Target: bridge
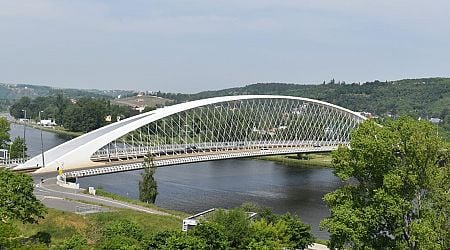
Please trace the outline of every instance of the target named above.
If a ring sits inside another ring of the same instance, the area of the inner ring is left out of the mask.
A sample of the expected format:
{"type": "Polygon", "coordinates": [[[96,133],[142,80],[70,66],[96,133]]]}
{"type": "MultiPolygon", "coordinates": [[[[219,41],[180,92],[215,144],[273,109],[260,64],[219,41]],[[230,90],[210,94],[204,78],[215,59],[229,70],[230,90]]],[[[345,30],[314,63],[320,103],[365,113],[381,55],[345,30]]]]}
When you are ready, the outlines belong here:
{"type": "Polygon", "coordinates": [[[38,155],[15,168],[16,170],[35,169],[35,173],[54,172],[60,165],[74,177],[138,169],[143,167],[143,158],[149,155],[153,157],[155,166],[166,166],[203,161],[308,152],[325,152],[334,150],[340,145],[348,145],[351,131],[366,118],[353,111],[325,102],[307,98],[272,95],[244,95],[218,97],[199,100],[169,106],[128,118],[85,134],[44,152],[45,167],[42,163],[42,155],[38,155]]]}

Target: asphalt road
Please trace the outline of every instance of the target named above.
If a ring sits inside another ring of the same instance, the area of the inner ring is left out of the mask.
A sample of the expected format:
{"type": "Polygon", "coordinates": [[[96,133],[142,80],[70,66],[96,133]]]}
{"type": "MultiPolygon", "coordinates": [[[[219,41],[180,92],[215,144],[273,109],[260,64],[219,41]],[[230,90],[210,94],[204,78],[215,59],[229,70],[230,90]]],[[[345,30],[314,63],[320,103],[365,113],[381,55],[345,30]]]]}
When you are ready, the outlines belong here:
{"type": "Polygon", "coordinates": [[[173,215],[153,209],[133,204],[115,200],[105,197],[91,195],[82,193],[82,190],[71,189],[62,187],[56,184],[56,177],[49,177],[45,178],[43,183],[40,182],[40,177],[34,176],[35,186],[34,192],[37,198],[41,200],[43,204],[49,207],[64,211],[72,212],[85,213],[93,212],[108,211],[112,208],[129,209],[145,213],[169,216],[173,216],[173,215]]]}

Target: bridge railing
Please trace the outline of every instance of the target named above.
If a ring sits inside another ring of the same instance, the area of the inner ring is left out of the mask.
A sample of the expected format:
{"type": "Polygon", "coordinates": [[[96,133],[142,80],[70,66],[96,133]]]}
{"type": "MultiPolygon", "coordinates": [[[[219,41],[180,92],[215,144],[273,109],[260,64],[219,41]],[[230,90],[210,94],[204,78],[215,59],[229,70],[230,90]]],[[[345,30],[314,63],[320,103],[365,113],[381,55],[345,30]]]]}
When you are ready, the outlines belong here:
{"type": "Polygon", "coordinates": [[[0,165],[6,166],[8,168],[14,167],[16,166],[24,163],[30,159],[28,156],[27,158],[23,158],[5,159],[0,159],[0,165]]]}
{"type": "Polygon", "coordinates": [[[168,155],[191,154],[215,151],[227,151],[231,150],[260,149],[278,148],[289,147],[311,147],[336,146],[346,144],[346,142],[338,141],[318,141],[309,140],[305,141],[273,141],[275,142],[268,141],[264,142],[260,141],[232,142],[222,142],[214,143],[210,142],[190,144],[175,144],[152,146],[129,146],[110,148],[106,148],[99,150],[91,156],[91,160],[96,161],[103,161],[121,159],[127,159],[139,157],[143,157],[149,154],[149,153],[155,156],[168,155]]]}

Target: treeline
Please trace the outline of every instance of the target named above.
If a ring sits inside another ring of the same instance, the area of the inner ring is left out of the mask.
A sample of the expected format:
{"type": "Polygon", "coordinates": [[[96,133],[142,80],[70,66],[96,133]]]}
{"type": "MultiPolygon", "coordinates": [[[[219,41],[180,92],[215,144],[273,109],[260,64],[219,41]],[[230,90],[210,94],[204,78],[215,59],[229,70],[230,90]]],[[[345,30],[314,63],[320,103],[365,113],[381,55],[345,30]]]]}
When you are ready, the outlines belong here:
{"type": "Polygon", "coordinates": [[[333,79],[320,85],[309,85],[278,83],[258,83],[236,88],[232,88],[214,91],[207,91],[194,94],[184,94],[164,93],[158,92],[156,95],[181,102],[185,101],[219,96],[234,95],[256,95],[261,94],[274,95],[272,94],[295,96],[310,98],[329,102],[356,111],[361,111],[370,112],[377,115],[383,115],[387,114],[395,116],[402,115],[408,115],[419,118],[436,117],[445,120],[450,124],[450,78],[426,78],[422,79],[408,79],[397,81],[387,81],[383,82],[377,81],[371,82],[346,84],[345,82],[338,82],[333,79]]]}
{"type": "Polygon", "coordinates": [[[111,122],[117,121],[118,117],[123,118],[127,118],[134,114],[132,110],[128,107],[111,104],[109,99],[84,97],[76,100],[67,98],[61,93],[53,96],[39,97],[32,99],[28,97],[22,97],[10,107],[10,114],[17,119],[25,117],[25,110],[28,119],[39,120],[39,114],[41,110],[41,119],[49,119],[54,120],[56,124],[61,125],[66,129],[77,132],[88,132],[106,125],[111,122]],[[111,121],[104,119],[110,115],[111,121]]]}

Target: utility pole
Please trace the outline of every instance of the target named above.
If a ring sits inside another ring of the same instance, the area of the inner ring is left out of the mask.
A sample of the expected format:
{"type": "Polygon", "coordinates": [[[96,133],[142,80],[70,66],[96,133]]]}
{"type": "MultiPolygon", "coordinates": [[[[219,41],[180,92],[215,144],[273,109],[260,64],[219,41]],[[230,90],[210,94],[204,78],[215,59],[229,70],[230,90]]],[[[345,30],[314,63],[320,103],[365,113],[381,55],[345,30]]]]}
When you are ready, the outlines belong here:
{"type": "Polygon", "coordinates": [[[24,130],[23,131],[23,147],[22,152],[23,150],[23,157],[21,158],[25,159],[25,152],[26,138],[25,140],[26,132],[26,124],[25,126],[26,118],[26,109],[22,110],[23,113],[24,111],[24,119],[23,123],[24,122],[23,126],[24,130]]]}
{"type": "MultiPolygon", "coordinates": [[[[40,129],[41,148],[42,162],[43,167],[45,167],[44,152],[43,137],[42,131],[42,127],[40,129]]],[[[40,126],[42,126],[41,117],[41,112],[42,112],[44,111],[39,111],[39,118],[40,126]]]]}

